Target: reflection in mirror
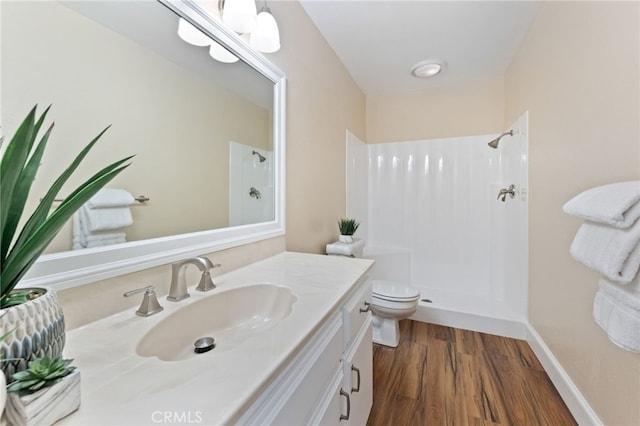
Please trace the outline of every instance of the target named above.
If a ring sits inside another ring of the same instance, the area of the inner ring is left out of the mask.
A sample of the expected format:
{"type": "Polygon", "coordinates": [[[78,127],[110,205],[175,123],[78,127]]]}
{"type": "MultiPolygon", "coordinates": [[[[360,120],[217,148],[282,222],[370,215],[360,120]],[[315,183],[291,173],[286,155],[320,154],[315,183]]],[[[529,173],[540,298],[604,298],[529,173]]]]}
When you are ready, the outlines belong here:
{"type": "MultiPolygon", "coordinates": [[[[71,188],[96,170],[98,166],[126,155],[135,154],[132,166],[107,186],[148,197],[150,201],[129,206],[134,224],[123,229],[127,242],[274,220],[273,173],[273,83],[244,62],[225,64],[211,59],[208,47],[191,46],[178,37],[178,15],[159,3],[147,1],[36,2],[10,1],[2,4],[2,97],[3,127],[9,129],[37,102],[42,107],[53,103],[52,114],[57,125],[32,192],[29,208],[33,208],[67,160],[99,131],[111,123],[110,128],[67,188],[71,188]],[[251,151],[259,151],[266,161],[251,155],[251,151]],[[260,192],[261,197],[251,196],[251,187],[260,192]]],[[[68,223],[48,249],[49,253],[71,250],[74,228],[68,223]]]]}
{"type": "Polygon", "coordinates": [[[163,264],[179,259],[284,235],[284,74],[201,8],[197,2],[187,0],[129,1],[1,1],[2,58],[2,132],[11,135],[26,112],[36,104],[42,108],[54,104],[49,116],[57,123],[29,200],[32,209],[52,181],[87,142],[108,125],[112,125],[59,196],[64,198],[70,188],[94,173],[98,166],[128,154],[136,154],[131,167],[107,186],[147,197],[150,201],[129,205],[134,224],[125,228],[127,243],[71,251],[73,228],[70,222],[28,274],[24,285],[49,285],[62,289],[163,264]],[[209,48],[190,45],[177,36],[179,17],[186,19],[241,60],[231,64],[221,63],[209,57],[209,48]]]}

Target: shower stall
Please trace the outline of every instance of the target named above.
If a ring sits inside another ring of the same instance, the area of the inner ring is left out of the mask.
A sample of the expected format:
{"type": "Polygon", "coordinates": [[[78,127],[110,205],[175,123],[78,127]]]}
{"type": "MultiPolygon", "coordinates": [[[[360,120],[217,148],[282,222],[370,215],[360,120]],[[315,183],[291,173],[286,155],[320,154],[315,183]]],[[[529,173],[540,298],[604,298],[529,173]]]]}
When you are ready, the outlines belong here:
{"type": "Polygon", "coordinates": [[[527,118],[526,114],[503,134],[364,145],[349,133],[347,139],[347,216],[358,218],[362,223],[358,235],[366,241],[365,256],[377,260],[371,277],[410,283],[421,291],[421,300],[414,319],[518,337],[522,337],[527,311],[527,163],[528,140],[527,118]]]}
{"type": "Polygon", "coordinates": [[[273,152],[248,145],[229,141],[229,226],[236,226],[264,222],[273,221],[275,217],[274,204],[274,185],[273,152]]]}

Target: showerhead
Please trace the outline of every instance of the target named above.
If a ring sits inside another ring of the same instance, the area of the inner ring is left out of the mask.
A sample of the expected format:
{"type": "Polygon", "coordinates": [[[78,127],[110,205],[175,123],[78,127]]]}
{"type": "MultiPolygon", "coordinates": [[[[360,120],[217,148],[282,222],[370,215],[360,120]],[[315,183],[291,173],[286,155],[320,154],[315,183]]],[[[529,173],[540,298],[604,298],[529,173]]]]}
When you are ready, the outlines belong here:
{"type": "Polygon", "coordinates": [[[503,133],[495,139],[489,142],[488,145],[488,146],[492,148],[497,149],[498,146],[501,138],[507,135],[513,136],[513,130],[512,130],[503,133]]]}
{"type": "Polygon", "coordinates": [[[266,157],[265,157],[256,151],[252,151],[252,155],[257,155],[259,159],[260,164],[261,163],[265,161],[266,161],[266,157]]]}

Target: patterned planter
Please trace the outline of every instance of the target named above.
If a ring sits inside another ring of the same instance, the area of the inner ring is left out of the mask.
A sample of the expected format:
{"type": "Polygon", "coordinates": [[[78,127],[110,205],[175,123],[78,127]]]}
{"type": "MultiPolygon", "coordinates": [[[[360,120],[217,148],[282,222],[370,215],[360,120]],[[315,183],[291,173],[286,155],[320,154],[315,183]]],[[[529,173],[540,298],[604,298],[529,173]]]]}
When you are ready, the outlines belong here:
{"type": "Polygon", "coordinates": [[[4,411],[7,400],[6,381],[4,374],[0,371],[0,426],[5,426],[6,422],[3,418],[4,411]]]}
{"type": "Polygon", "coordinates": [[[23,304],[10,307],[0,311],[0,336],[12,331],[5,340],[0,343],[0,354],[6,361],[2,363],[2,370],[5,374],[8,383],[12,382],[11,377],[15,372],[25,370],[28,362],[36,358],[47,356],[55,357],[61,355],[65,341],[65,326],[63,313],[55,292],[49,289],[37,288],[30,289],[20,289],[20,291],[27,290],[31,291],[35,298],[23,304]]]}
{"type": "Polygon", "coordinates": [[[76,370],[56,383],[30,394],[18,393],[9,393],[6,408],[2,419],[9,425],[16,426],[48,426],[53,424],[58,420],[77,410],[81,402],[80,372],[76,370]]]}

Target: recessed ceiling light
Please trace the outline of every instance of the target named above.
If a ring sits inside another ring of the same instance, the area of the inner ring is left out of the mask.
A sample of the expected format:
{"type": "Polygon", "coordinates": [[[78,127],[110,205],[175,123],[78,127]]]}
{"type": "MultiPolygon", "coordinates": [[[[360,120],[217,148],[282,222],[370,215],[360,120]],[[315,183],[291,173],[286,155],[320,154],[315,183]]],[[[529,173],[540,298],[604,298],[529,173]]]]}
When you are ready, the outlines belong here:
{"type": "Polygon", "coordinates": [[[427,60],[416,63],[411,69],[411,72],[413,76],[420,78],[426,78],[433,77],[440,73],[444,68],[445,64],[443,61],[435,60],[427,60]]]}

